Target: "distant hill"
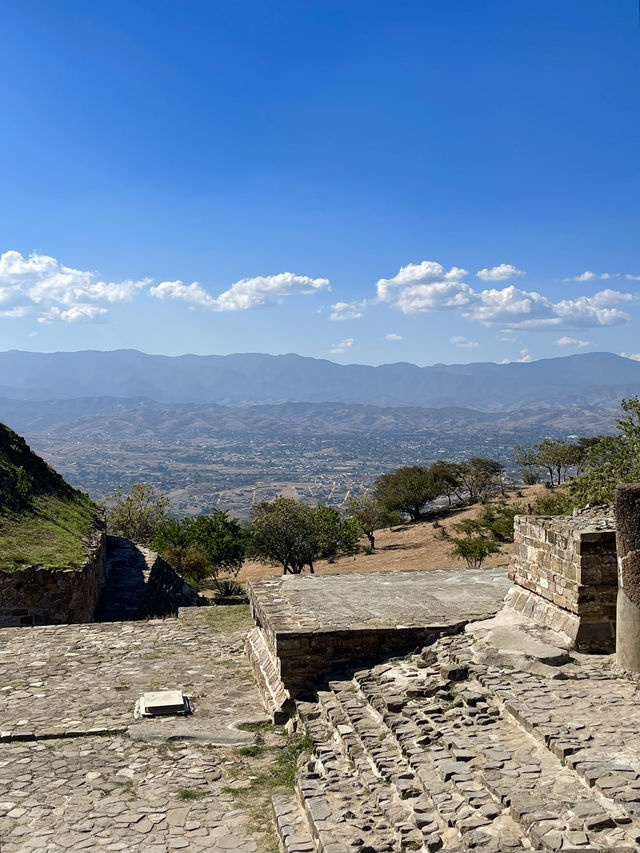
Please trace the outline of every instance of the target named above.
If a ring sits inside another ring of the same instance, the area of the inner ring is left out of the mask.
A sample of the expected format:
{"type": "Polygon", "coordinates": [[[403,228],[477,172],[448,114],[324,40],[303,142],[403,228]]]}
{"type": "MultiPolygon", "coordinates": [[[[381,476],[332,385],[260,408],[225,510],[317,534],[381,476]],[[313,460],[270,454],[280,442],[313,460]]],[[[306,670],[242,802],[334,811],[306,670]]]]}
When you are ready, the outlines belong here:
{"type": "Polygon", "coordinates": [[[428,408],[416,407],[386,407],[362,404],[297,402],[238,406],[226,406],[219,404],[181,404],[161,403],[145,398],[92,397],[44,401],[29,401],[0,398],[0,416],[24,433],[64,437],[82,442],[90,438],[171,440],[230,435],[292,436],[403,433],[433,431],[468,434],[485,428],[500,433],[529,428],[542,434],[549,429],[566,433],[593,434],[613,431],[615,424],[615,412],[607,406],[569,406],[557,401],[528,408],[489,412],[459,407],[428,408]]]}
{"type": "Polygon", "coordinates": [[[98,510],[85,494],[73,488],[56,472],[31,450],[23,438],[4,425],[0,423],[0,570],[8,570],[28,564],[60,567],[81,565],[86,553],[86,540],[98,510]]]}
{"type": "Polygon", "coordinates": [[[148,355],[134,350],[33,353],[14,350],[0,353],[0,397],[21,400],[52,400],[104,396],[120,398],[144,397],[163,404],[200,403],[230,405],[285,402],[340,403],[398,407],[410,406],[428,408],[459,407],[499,412],[541,406],[595,406],[615,409],[622,397],[640,394],[640,363],[608,353],[590,353],[523,363],[479,363],[422,367],[407,363],[388,364],[375,367],[355,364],[347,365],[295,355],[240,354],[224,356],[187,355],[174,357],[148,355]]]}

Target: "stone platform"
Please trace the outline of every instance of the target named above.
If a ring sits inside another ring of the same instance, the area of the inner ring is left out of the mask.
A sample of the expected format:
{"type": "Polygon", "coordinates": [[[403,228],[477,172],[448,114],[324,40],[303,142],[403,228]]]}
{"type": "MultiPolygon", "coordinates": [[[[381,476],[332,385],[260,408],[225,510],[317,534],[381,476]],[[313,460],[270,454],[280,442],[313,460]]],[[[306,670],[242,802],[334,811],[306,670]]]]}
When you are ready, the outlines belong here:
{"type": "Polygon", "coordinates": [[[246,648],[265,703],[274,721],[286,718],[294,709],[294,700],[307,697],[333,673],[380,660],[391,654],[409,651],[434,641],[437,637],[458,632],[470,621],[485,619],[497,612],[509,587],[505,569],[470,570],[466,569],[310,576],[303,575],[253,579],[248,582],[248,594],[256,627],[249,635],[246,648]]]}
{"type": "Polygon", "coordinates": [[[250,622],[248,608],[198,608],[183,609],[176,619],[5,629],[0,632],[0,843],[1,853],[173,853],[176,849],[196,853],[254,853],[268,849],[249,827],[249,820],[230,790],[261,770],[260,756],[245,760],[237,749],[253,744],[257,736],[237,726],[266,719],[242,648],[250,622]],[[145,691],[180,689],[191,699],[193,715],[134,720],[134,703],[145,691]]]}

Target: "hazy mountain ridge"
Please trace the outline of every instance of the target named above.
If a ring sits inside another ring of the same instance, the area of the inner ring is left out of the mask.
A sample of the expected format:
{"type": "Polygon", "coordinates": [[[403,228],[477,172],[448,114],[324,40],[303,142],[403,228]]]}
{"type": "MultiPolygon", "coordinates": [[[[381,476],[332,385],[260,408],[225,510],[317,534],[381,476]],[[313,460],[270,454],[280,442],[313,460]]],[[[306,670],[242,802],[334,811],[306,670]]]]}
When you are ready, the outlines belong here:
{"type": "Polygon", "coordinates": [[[640,363],[608,353],[590,353],[523,363],[479,363],[422,367],[406,363],[385,364],[377,367],[353,364],[346,365],[295,355],[236,354],[225,356],[152,356],[134,350],[33,353],[13,350],[0,354],[0,397],[16,400],[55,400],[84,397],[148,398],[161,404],[227,404],[303,402],[316,403],[341,403],[395,407],[416,407],[438,409],[452,406],[498,412],[542,405],[616,408],[622,397],[640,393],[640,363]]]}
{"type": "Polygon", "coordinates": [[[383,407],[370,405],[337,403],[303,403],[259,404],[237,407],[214,404],[164,404],[145,398],[96,397],[46,401],[29,401],[0,399],[0,418],[22,432],[77,437],[102,435],[123,438],[175,439],[235,434],[290,435],[368,433],[404,433],[443,430],[453,433],[467,433],[480,429],[490,429],[503,433],[526,427],[592,434],[611,431],[615,424],[616,410],[604,406],[574,407],[549,405],[532,408],[499,412],[485,412],[459,407],[433,409],[417,407],[383,407]]]}

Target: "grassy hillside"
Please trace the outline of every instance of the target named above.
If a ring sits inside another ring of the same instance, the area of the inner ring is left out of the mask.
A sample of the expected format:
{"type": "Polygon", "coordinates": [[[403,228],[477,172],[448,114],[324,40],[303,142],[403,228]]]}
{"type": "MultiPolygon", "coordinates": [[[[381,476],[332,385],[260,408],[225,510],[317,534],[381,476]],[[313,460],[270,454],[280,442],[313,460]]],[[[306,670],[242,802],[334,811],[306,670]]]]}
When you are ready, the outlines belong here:
{"type": "Polygon", "coordinates": [[[86,557],[86,539],[97,511],[95,504],[83,493],[73,488],[28,447],[24,439],[0,423],[0,570],[12,570],[24,565],[39,565],[47,567],[78,567],[86,557]]]}

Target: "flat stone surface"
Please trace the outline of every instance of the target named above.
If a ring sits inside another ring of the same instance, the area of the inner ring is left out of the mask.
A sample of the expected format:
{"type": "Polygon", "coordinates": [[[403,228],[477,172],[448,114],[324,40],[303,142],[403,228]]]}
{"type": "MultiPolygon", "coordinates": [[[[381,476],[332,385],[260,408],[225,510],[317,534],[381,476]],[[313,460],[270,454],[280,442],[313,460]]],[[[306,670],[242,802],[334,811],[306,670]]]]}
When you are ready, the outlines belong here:
{"type": "Polygon", "coordinates": [[[502,662],[508,665],[513,665],[523,659],[535,660],[552,666],[566,664],[569,660],[570,638],[563,634],[540,626],[509,607],[505,607],[494,617],[469,624],[466,630],[478,644],[474,649],[476,655],[481,655],[484,662],[498,665],[502,662]]]}
{"type": "Polygon", "coordinates": [[[141,707],[142,713],[155,714],[157,715],[179,713],[185,711],[185,700],[182,691],[178,690],[167,690],[163,691],[157,691],[145,692],[142,697],[142,702],[141,707]]]}
{"type": "Polygon", "coordinates": [[[510,585],[504,568],[479,570],[464,569],[334,575],[288,575],[277,578],[250,579],[252,599],[257,601],[271,628],[276,632],[293,631],[333,632],[337,630],[443,626],[469,620],[488,618],[498,610],[510,585]]]}
{"type": "Polygon", "coordinates": [[[264,713],[243,648],[245,630],[227,634],[212,634],[206,616],[216,608],[183,608],[178,619],[5,629],[0,632],[0,737],[30,733],[38,738],[108,731],[124,731],[131,727],[145,728],[156,724],[154,719],[133,720],[135,702],[143,692],[178,688],[190,698],[195,714],[178,720],[181,731],[200,730],[204,723],[217,730],[232,729],[234,722],[252,719],[264,713]]]}
{"type": "Polygon", "coordinates": [[[229,788],[259,769],[259,758],[242,758],[232,747],[254,743],[256,735],[236,728],[237,723],[264,721],[264,711],[243,651],[244,636],[250,624],[248,616],[236,627],[222,633],[208,622],[214,608],[184,609],[176,619],[0,630],[0,728],[6,737],[0,744],[0,834],[2,853],[74,853],[85,850],[97,853],[163,853],[183,849],[193,853],[254,853],[262,849],[229,788]],[[178,684],[193,703],[194,715],[133,720],[134,701],[152,685],[168,690],[178,684]]]}

